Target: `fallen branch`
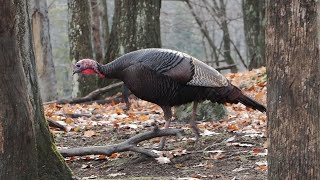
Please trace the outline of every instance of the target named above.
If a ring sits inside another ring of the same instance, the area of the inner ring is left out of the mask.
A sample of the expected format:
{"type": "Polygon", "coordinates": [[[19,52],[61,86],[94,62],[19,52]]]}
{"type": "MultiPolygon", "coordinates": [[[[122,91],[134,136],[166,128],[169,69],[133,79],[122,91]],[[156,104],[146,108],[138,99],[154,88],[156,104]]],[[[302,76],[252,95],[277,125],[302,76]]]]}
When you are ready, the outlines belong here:
{"type": "Polygon", "coordinates": [[[53,127],[58,128],[64,131],[67,131],[67,128],[59,123],[51,119],[47,118],[47,120],[49,124],[49,126],[53,127]]]}
{"type": "Polygon", "coordinates": [[[123,85],[123,82],[117,82],[119,83],[112,84],[102,88],[97,89],[93,91],[84,97],[69,99],[65,99],[53,101],[43,103],[44,105],[49,104],[57,103],[58,104],[68,104],[66,103],[72,104],[81,103],[91,101],[93,101],[97,99],[99,95],[111,90],[119,87],[123,85]]]}
{"type": "Polygon", "coordinates": [[[236,67],[236,65],[234,64],[230,64],[232,65],[228,65],[215,68],[217,71],[228,69],[230,69],[234,67],[236,67]]]}
{"type": "Polygon", "coordinates": [[[99,146],[83,147],[67,149],[61,149],[60,152],[64,157],[74,156],[93,155],[91,154],[98,155],[105,155],[109,156],[117,152],[131,151],[140,153],[154,158],[158,157],[158,155],[151,150],[142,148],[141,147],[137,147],[137,144],[143,141],[157,137],[181,135],[183,132],[183,130],[177,129],[164,129],[158,130],[160,129],[156,128],[154,130],[146,132],[136,135],[121,143],[112,145],[104,146],[99,146]]]}

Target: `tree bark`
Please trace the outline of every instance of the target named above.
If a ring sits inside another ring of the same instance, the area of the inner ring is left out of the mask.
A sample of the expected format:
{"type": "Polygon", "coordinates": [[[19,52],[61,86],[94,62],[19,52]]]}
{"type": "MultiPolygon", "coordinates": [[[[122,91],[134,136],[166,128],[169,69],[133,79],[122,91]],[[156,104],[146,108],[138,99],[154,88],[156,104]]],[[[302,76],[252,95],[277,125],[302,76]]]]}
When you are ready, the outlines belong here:
{"type": "MultiPolygon", "coordinates": [[[[160,28],[160,14],[161,0],[155,0],[152,1],[148,0],[138,0],[134,1],[130,0],[115,0],[115,9],[113,19],[113,23],[108,46],[104,61],[104,63],[107,63],[126,53],[136,50],[146,48],[157,48],[161,47],[160,28]]],[[[99,85],[101,88],[109,84],[113,82],[105,79],[101,79],[99,85]]]]}
{"type": "Polygon", "coordinates": [[[15,8],[15,3],[12,1],[1,1],[0,14],[0,62],[3,64],[0,67],[0,102],[0,179],[33,179],[37,178],[38,172],[37,167],[36,150],[35,139],[34,120],[32,116],[30,100],[26,91],[27,87],[27,83],[24,77],[22,63],[19,58],[19,47],[16,41],[18,37],[16,36],[17,30],[15,27],[15,16],[19,15],[15,8]]]}
{"type": "Polygon", "coordinates": [[[318,27],[317,1],[312,0],[286,1],[269,0],[267,3],[267,25],[266,29],[267,35],[266,50],[268,81],[268,93],[267,97],[268,109],[268,127],[270,146],[268,149],[268,179],[302,179],[307,180],[316,179],[320,179],[320,91],[320,81],[319,40],[317,35],[318,27]]]}
{"type": "Polygon", "coordinates": [[[248,59],[252,61],[249,62],[249,67],[250,71],[252,69],[261,67],[266,65],[265,58],[265,6],[266,2],[264,1],[250,0],[242,0],[243,17],[244,23],[244,29],[246,40],[247,45],[248,59]]]}
{"type": "Polygon", "coordinates": [[[102,34],[103,44],[102,42],[103,48],[103,60],[105,59],[105,55],[107,48],[108,42],[109,44],[110,33],[109,26],[107,6],[106,0],[101,0],[101,4],[100,8],[101,16],[102,17],[101,20],[102,34]]]}
{"type": "MultiPolygon", "coordinates": [[[[68,0],[68,5],[69,27],[70,54],[70,57],[73,63],[81,59],[88,58],[93,58],[93,52],[91,30],[91,20],[90,5],[89,1],[84,0],[79,1],[75,0],[68,0]]],[[[87,75],[80,74],[73,77],[79,77],[75,81],[75,86],[73,90],[73,96],[80,97],[87,94],[97,88],[97,76],[91,76],[84,77],[87,75]]]]}
{"type": "Polygon", "coordinates": [[[47,121],[45,119],[43,112],[42,101],[40,95],[40,91],[38,85],[36,73],[36,67],[35,60],[33,52],[33,46],[32,41],[30,37],[32,32],[31,31],[28,20],[24,17],[28,14],[26,7],[22,7],[23,3],[19,6],[19,17],[17,21],[18,30],[18,39],[20,60],[21,60],[23,65],[25,76],[27,81],[27,85],[28,95],[30,99],[32,107],[32,114],[35,121],[36,143],[37,150],[38,168],[38,179],[72,179],[72,174],[70,170],[64,161],[63,157],[58,152],[53,139],[49,130],[47,121]]]}
{"type": "Polygon", "coordinates": [[[1,71],[0,82],[6,86],[0,86],[0,98],[1,102],[0,106],[0,179],[72,179],[72,174],[54,145],[53,140],[50,134],[46,120],[44,118],[39,88],[38,88],[32,42],[28,16],[28,1],[21,2],[12,0],[10,1],[0,1],[0,52],[0,61],[4,64],[0,67],[1,71]]]}
{"type": "Polygon", "coordinates": [[[115,10],[113,19],[113,23],[108,48],[105,59],[105,64],[124,54],[138,49],[146,48],[150,48],[152,47],[157,48],[161,47],[160,28],[160,12],[161,0],[148,1],[150,0],[138,0],[134,1],[128,0],[115,0],[115,10]]]}
{"type": "Polygon", "coordinates": [[[37,69],[37,73],[39,81],[39,85],[41,96],[43,101],[48,101],[53,100],[57,98],[57,90],[56,83],[55,68],[53,62],[52,51],[49,30],[49,22],[48,15],[47,2],[39,0],[33,0],[29,2],[31,2],[30,11],[33,39],[35,57],[37,69]]]}
{"type": "Polygon", "coordinates": [[[101,45],[102,43],[101,33],[102,31],[100,23],[101,15],[99,7],[100,5],[100,0],[90,0],[91,6],[92,18],[91,22],[92,26],[93,44],[95,57],[95,60],[102,64],[103,60],[103,54],[101,45]]]}
{"type": "MultiPolygon", "coordinates": [[[[223,33],[223,48],[224,52],[223,52],[225,60],[228,65],[231,65],[235,64],[235,63],[231,55],[231,42],[228,25],[227,18],[226,9],[226,5],[224,2],[224,0],[220,0],[220,13],[219,11],[221,22],[221,29],[223,33]]],[[[234,66],[230,69],[232,73],[236,73],[238,70],[236,66],[234,66]]]]}

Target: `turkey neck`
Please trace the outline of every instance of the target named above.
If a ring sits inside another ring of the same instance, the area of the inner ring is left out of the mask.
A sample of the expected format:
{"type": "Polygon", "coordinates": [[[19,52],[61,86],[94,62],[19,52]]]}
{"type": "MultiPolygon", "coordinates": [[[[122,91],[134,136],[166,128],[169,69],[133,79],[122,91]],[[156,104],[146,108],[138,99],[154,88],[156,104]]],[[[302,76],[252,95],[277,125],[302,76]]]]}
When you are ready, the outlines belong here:
{"type": "Polygon", "coordinates": [[[116,60],[104,65],[98,63],[98,69],[106,78],[115,79],[122,79],[121,77],[121,73],[123,69],[125,69],[124,63],[119,62],[116,60]]]}

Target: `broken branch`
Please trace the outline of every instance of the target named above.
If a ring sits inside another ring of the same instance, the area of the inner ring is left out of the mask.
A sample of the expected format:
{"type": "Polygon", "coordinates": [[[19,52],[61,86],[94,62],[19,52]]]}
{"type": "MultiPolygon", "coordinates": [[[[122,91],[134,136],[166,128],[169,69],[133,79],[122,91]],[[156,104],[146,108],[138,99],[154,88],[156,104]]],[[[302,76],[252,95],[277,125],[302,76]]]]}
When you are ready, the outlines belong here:
{"type": "Polygon", "coordinates": [[[119,83],[112,84],[102,88],[97,89],[93,91],[84,97],[69,99],[65,99],[53,101],[43,103],[44,105],[49,104],[55,103],[60,104],[68,104],[66,103],[72,104],[81,103],[91,101],[93,101],[97,99],[99,95],[111,90],[119,87],[123,85],[123,82],[117,82],[119,83]]]}
{"type": "Polygon", "coordinates": [[[91,154],[98,155],[105,155],[109,156],[117,152],[131,151],[140,153],[154,158],[158,157],[158,155],[156,154],[151,150],[138,147],[137,148],[137,144],[143,141],[157,137],[170,136],[181,135],[183,132],[183,130],[177,129],[153,129],[155,130],[145,132],[134,136],[125,141],[121,143],[112,145],[104,146],[99,146],[83,147],[67,149],[61,149],[60,152],[64,157],[74,156],[93,155],[91,154]]]}

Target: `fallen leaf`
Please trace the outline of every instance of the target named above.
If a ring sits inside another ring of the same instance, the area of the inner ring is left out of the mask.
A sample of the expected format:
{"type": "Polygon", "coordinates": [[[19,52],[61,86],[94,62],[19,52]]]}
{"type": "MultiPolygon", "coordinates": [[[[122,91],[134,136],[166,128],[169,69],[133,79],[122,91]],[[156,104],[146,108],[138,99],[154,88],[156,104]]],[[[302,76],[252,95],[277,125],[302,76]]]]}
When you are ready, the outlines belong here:
{"type": "Polygon", "coordinates": [[[167,164],[171,162],[169,158],[167,157],[157,157],[159,158],[154,158],[161,164],[167,164]]]}
{"type": "Polygon", "coordinates": [[[231,171],[234,172],[239,172],[250,169],[248,168],[238,167],[240,168],[236,168],[231,171]]]}
{"type": "Polygon", "coordinates": [[[212,132],[214,131],[204,130],[204,132],[199,135],[204,136],[211,136],[220,134],[221,133],[212,132]]]}
{"type": "Polygon", "coordinates": [[[120,155],[119,153],[114,153],[110,155],[109,158],[112,159],[118,158],[120,155]]]}
{"type": "Polygon", "coordinates": [[[255,99],[260,100],[262,100],[264,98],[265,94],[263,92],[259,92],[259,93],[255,95],[255,99]]]}
{"type": "Polygon", "coordinates": [[[107,176],[112,177],[114,177],[126,175],[126,173],[110,173],[112,174],[108,174],[107,176]]]}
{"type": "Polygon", "coordinates": [[[92,130],[89,130],[84,132],[84,137],[91,137],[96,135],[96,132],[92,130]]]}

